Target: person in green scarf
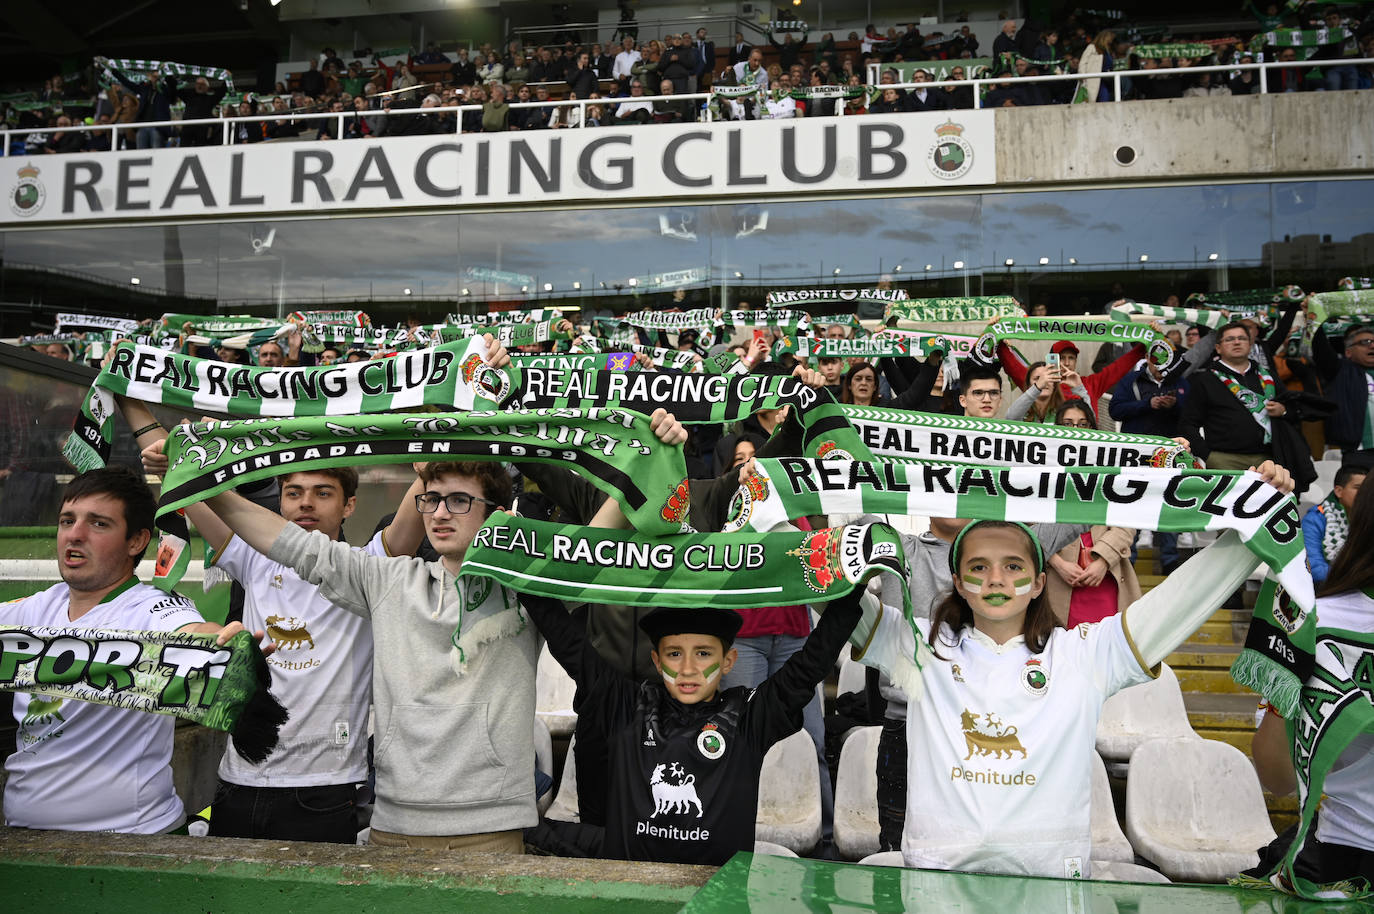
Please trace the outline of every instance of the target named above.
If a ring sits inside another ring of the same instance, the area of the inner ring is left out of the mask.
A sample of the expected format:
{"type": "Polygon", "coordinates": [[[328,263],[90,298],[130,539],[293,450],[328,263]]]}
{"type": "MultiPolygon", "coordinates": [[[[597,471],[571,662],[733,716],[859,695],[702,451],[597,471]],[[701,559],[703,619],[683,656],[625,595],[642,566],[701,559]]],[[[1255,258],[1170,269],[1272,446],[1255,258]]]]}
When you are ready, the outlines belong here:
{"type": "Polygon", "coordinates": [[[1346,464],[1336,472],[1333,489],[1321,503],[1309,509],[1302,519],[1304,541],[1314,583],[1320,585],[1327,579],[1330,566],[1346,542],[1349,529],[1349,513],[1367,474],[1367,468],[1346,464]]]}

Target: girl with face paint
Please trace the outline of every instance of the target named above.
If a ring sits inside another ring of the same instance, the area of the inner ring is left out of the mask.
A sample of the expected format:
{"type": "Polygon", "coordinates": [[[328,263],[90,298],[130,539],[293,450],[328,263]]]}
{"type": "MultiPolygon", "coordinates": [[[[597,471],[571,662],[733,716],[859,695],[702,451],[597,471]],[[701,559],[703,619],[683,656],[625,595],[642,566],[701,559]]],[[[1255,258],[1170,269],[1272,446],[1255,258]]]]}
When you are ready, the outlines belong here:
{"type": "MultiPolygon", "coordinates": [[[[981,520],[965,527],[954,541],[949,557],[950,591],[936,601],[931,618],[908,620],[900,609],[868,603],[851,639],[855,658],[884,672],[912,698],[907,707],[907,805],[901,840],[904,865],[923,868],[1068,878],[1091,878],[1091,787],[1096,731],[1103,703],[1116,692],[1159,675],[1161,661],[1191,635],[1260,564],[1233,532],[1226,533],[1123,612],[1069,629],[1060,627],[1046,599],[1046,560],[1037,535],[1020,523],[981,520]],[[917,654],[917,638],[930,648],[930,654],[917,654]]],[[[1270,461],[1254,469],[1279,491],[1292,492],[1292,476],[1270,461]]]]}

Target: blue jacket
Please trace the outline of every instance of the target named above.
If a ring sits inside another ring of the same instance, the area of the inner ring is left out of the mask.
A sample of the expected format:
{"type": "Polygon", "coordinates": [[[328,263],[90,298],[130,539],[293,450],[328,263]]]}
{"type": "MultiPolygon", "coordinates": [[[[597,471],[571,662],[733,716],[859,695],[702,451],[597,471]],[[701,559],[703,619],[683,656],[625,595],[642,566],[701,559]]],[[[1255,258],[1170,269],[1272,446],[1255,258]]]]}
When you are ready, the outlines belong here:
{"type": "Polygon", "coordinates": [[[1141,368],[1127,375],[1113,388],[1109,411],[1110,416],[1120,423],[1120,430],[1124,432],[1171,437],[1177,436],[1177,427],[1182,405],[1187,395],[1189,384],[1185,379],[1180,379],[1165,389],[1149,374],[1148,366],[1141,368]],[[1152,409],[1150,404],[1151,398],[1173,392],[1178,399],[1171,409],[1152,409]]]}
{"type": "Polygon", "coordinates": [[[1328,576],[1329,566],[1322,548],[1323,539],[1326,531],[1327,519],[1323,506],[1319,504],[1309,509],[1302,518],[1302,527],[1306,551],[1314,584],[1321,585],[1328,576]]]}

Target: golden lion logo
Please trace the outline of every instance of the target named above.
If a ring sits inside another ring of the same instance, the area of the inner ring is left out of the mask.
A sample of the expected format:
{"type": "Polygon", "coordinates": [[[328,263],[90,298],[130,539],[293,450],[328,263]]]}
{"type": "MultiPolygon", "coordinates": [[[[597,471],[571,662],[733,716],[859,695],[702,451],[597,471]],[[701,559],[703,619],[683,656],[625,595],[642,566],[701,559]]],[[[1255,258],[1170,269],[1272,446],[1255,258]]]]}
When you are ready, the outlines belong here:
{"type": "Polygon", "coordinates": [[[269,638],[277,644],[280,650],[293,650],[298,649],[307,642],[313,651],[315,644],[306,626],[304,621],[296,617],[282,617],[274,615],[266,617],[267,633],[269,638]]]}
{"type": "Polygon", "coordinates": [[[1018,740],[1016,726],[1003,726],[992,714],[982,715],[986,720],[986,727],[979,727],[979,716],[966,709],[961,714],[961,726],[969,753],[964,760],[970,760],[976,752],[980,756],[992,755],[998,758],[1011,758],[1013,752],[1019,751],[1023,758],[1027,758],[1027,751],[1018,740]]]}

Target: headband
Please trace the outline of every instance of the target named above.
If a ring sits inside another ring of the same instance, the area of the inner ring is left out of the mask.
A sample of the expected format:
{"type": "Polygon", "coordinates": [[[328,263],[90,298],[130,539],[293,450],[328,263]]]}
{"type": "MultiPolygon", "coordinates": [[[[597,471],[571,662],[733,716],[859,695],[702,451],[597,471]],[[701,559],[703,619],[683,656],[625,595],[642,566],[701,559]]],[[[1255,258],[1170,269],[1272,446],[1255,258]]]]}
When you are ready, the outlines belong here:
{"type": "Polygon", "coordinates": [[[1029,539],[1033,543],[1037,575],[1045,572],[1045,559],[1042,545],[1033,531],[1024,523],[1013,521],[1001,521],[977,520],[965,526],[956,537],[949,552],[949,567],[952,574],[958,574],[958,558],[963,541],[967,533],[982,524],[993,523],[1019,528],[1029,539]]]}

